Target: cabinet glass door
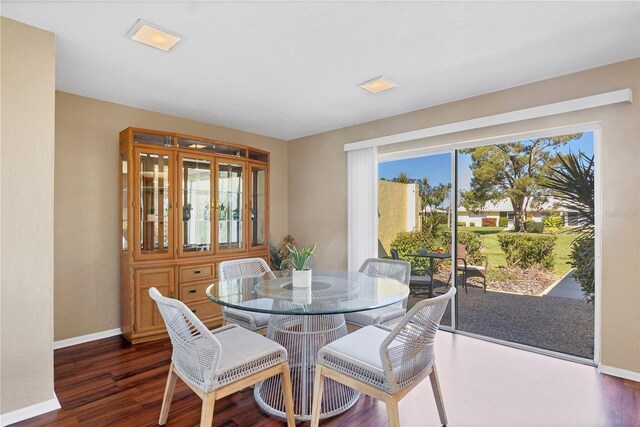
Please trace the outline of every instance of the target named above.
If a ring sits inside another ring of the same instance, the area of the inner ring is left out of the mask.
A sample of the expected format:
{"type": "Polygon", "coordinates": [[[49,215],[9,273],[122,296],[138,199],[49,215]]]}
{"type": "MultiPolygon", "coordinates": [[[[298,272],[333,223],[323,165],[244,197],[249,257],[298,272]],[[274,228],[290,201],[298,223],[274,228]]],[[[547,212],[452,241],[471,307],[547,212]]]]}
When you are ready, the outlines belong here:
{"type": "Polygon", "coordinates": [[[146,258],[163,258],[172,257],[172,217],[170,213],[171,209],[171,166],[172,154],[169,152],[146,150],[137,152],[139,188],[139,209],[136,213],[138,226],[136,238],[139,242],[137,255],[146,258]]]}
{"type": "Polygon", "coordinates": [[[181,237],[180,254],[211,254],[212,244],[212,221],[211,217],[212,211],[212,173],[211,160],[202,158],[179,156],[181,188],[180,205],[180,220],[179,225],[181,237]]]}
{"type": "Polygon", "coordinates": [[[217,189],[218,249],[222,251],[235,250],[240,250],[244,249],[243,223],[244,219],[244,166],[243,162],[223,161],[217,161],[217,189]]]}
{"type": "Polygon", "coordinates": [[[267,200],[266,176],[267,172],[265,166],[252,164],[250,167],[249,188],[249,213],[250,217],[249,228],[249,239],[251,248],[256,248],[265,246],[267,232],[266,228],[267,222],[266,212],[267,200]]]}
{"type": "Polygon", "coordinates": [[[121,253],[124,254],[128,252],[128,205],[129,201],[128,196],[128,161],[127,152],[121,152],[120,159],[120,210],[121,232],[121,253]]]}

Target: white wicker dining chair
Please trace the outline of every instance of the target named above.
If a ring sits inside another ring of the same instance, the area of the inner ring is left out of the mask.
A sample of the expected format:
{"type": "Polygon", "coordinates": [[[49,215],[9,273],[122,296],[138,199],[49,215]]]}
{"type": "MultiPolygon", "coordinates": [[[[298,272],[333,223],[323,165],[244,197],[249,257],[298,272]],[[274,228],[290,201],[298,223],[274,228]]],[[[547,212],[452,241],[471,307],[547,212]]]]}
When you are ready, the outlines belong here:
{"type": "Polygon", "coordinates": [[[159,425],[166,425],[177,378],[185,382],[202,400],[200,427],[208,427],[212,425],[215,401],[263,380],[278,375],[282,375],[282,391],[285,404],[288,427],[295,427],[290,374],[286,348],[258,334],[235,325],[230,325],[209,331],[183,302],[162,296],[156,288],[152,287],[149,291],[151,298],[155,300],[166,325],[171,340],[173,351],[159,419],[159,425]]]}
{"type": "Polygon", "coordinates": [[[385,402],[390,427],[399,427],[398,401],[403,397],[423,379],[429,375],[441,423],[446,426],[447,420],[435,364],[434,340],[441,319],[449,301],[455,296],[456,289],[452,287],[446,294],[418,302],[391,331],[380,326],[366,326],[323,347],[318,353],[314,386],[311,427],[318,427],[321,407],[324,379],[329,378],[385,402]]]}
{"type": "MultiPolygon", "coordinates": [[[[275,277],[266,262],[260,258],[249,258],[237,260],[224,261],[219,264],[218,278],[221,280],[227,280],[239,278],[255,278],[270,279],[275,277]]],[[[222,306],[223,324],[236,324],[250,330],[264,334],[266,330],[270,316],[270,314],[257,312],[246,311],[222,306]]],[[[243,302],[239,305],[256,308],[271,309],[273,304],[273,300],[268,298],[259,298],[252,300],[243,302]]]]}
{"type": "MultiPolygon", "coordinates": [[[[345,319],[348,324],[358,327],[362,327],[370,325],[389,325],[398,322],[406,313],[407,297],[400,302],[387,306],[375,309],[345,314],[345,319]]],[[[409,287],[411,268],[411,264],[406,261],[389,259],[373,258],[369,258],[364,261],[359,271],[371,277],[385,277],[395,279],[406,284],[409,287]]]]}

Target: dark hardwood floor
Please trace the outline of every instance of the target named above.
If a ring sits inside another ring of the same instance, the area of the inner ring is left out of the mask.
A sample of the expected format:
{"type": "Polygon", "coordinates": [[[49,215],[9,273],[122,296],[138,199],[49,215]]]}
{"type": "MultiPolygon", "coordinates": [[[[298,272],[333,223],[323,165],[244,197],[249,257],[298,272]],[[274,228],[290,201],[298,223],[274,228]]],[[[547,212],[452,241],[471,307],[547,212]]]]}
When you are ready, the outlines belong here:
{"type": "MultiPolygon", "coordinates": [[[[55,390],[62,409],[15,424],[15,426],[157,426],[167,373],[171,355],[171,345],[169,340],[132,346],[120,337],[113,337],[55,351],[55,390]]],[[[285,423],[262,412],[254,401],[252,390],[248,389],[218,401],[215,406],[214,426],[232,427],[237,426],[281,426],[285,423]]],[[[178,380],[167,426],[195,426],[199,424],[201,400],[179,380],[178,380]]],[[[359,401],[353,409],[322,425],[339,426],[360,424],[364,426],[380,426],[386,424],[386,413],[383,405],[369,397],[359,401]]]]}
{"type": "MultiPolygon", "coordinates": [[[[171,352],[171,345],[169,340],[132,346],[120,337],[113,337],[55,351],[55,391],[63,408],[17,424],[15,426],[153,426],[157,424],[171,352]]],[[[599,392],[606,403],[604,424],[600,420],[596,425],[612,425],[637,426],[640,419],[637,408],[640,401],[640,384],[601,374],[599,392]]],[[[284,423],[263,413],[256,404],[251,390],[245,390],[216,402],[214,426],[280,426],[284,423]]],[[[387,424],[384,404],[365,396],[352,409],[341,415],[323,422],[321,426],[383,426],[387,424]]],[[[201,401],[185,385],[178,381],[167,426],[193,426],[199,423],[201,401]]],[[[405,418],[425,420],[419,425],[434,425],[438,418],[423,415],[426,407],[433,405],[430,389],[425,388],[417,398],[420,403],[401,406],[401,421],[403,417],[403,410],[417,413],[405,418]]],[[[455,417],[456,405],[463,398],[465,411],[471,411],[478,423],[463,422],[462,425],[493,425],[482,419],[482,411],[469,405],[474,399],[467,399],[456,390],[450,389],[449,396],[445,394],[450,421],[455,417]]],[[[536,404],[531,404],[531,411],[536,411],[536,404]]],[[[524,423],[528,418],[527,414],[522,414],[524,423]]],[[[496,383],[494,387],[505,386],[496,383]]],[[[504,425],[498,422],[494,425],[504,425]]]]}

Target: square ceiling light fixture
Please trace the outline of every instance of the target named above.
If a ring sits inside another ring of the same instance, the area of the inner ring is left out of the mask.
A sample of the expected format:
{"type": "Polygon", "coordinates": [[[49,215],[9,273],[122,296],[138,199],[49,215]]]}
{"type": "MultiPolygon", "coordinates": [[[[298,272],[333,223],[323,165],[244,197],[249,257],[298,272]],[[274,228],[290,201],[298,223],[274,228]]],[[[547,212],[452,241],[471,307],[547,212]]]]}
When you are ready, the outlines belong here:
{"type": "Polygon", "coordinates": [[[177,34],[149,22],[139,19],[127,34],[126,37],[152,47],[162,50],[166,52],[173,48],[177,43],[181,41],[181,37],[177,34]]]}
{"type": "Polygon", "coordinates": [[[358,86],[367,91],[374,94],[397,87],[398,84],[383,76],[380,76],[373,79],[364,82],[359,84],[358,86]]]}

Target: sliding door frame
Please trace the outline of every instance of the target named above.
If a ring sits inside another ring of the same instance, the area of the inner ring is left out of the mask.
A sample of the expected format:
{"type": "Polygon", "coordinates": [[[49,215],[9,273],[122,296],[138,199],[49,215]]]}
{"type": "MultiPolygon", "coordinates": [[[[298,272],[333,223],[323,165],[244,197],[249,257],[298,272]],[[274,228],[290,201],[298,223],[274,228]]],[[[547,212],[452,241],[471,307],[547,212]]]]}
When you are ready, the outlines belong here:
{"type": "MultiPolygon", "coordinates": [[[[451,158],[451,174],[452,194],[450,201],[452,210],[451,221],[452,242],[457,242],[457,233],[458,189],[457,180],[458,152],[462,149],[501,144],[524,139],[550,137],[575,133],[590,132],[594,133],[595,227],[595,288],[594,311],[594,358],[590,359],[517,343],[497,339],[459,330],[457,326],[458,314],[458,295],[456,295],[451,312],[451,327],[441,325],[441,329],[455,333],[519,349],[593,366],[598,366],[601,358],[601,321],[602,275],[602,207],[601,180],[602,126],[600,121],[529,131],[492,137],[439,144],[435,144],[413,149],[397,151],[386,153],[378,153],[378,163],[449,153],[451,158]]],[[[457,245],[452,244],[452,271],[455,271],[455,265],[457,245]]]]}

